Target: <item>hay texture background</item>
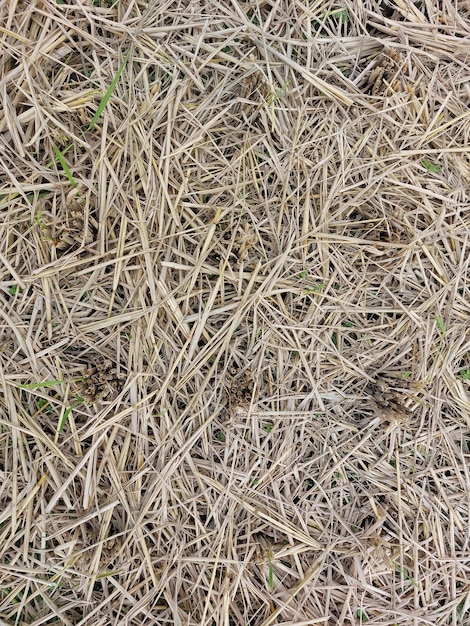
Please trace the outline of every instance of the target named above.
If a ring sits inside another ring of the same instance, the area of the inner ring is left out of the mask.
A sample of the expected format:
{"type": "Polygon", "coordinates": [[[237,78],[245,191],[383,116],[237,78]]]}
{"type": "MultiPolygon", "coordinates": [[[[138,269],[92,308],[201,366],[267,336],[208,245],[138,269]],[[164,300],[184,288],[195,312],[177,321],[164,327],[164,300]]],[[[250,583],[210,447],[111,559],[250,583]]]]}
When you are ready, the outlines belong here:
{"type": "Polygon", "coordinates": [[[470,7],[467,1],[348,0],[94,1],[4,1],[0,3],[0,169],[0,623],[4,625],[131,626],[156,624],[182,626],[371,625],[445,626],[470,624],[469,464],[470,288],[468,279],[470,223],[470,7]]]}

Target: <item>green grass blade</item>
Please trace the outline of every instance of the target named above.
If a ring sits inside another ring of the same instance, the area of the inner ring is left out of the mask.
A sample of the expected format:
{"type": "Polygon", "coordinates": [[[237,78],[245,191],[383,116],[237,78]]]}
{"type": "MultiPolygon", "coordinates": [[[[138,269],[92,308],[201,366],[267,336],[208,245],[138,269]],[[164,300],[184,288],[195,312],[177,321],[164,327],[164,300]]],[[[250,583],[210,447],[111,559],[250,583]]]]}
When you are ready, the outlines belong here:
{"type": "Polygon", "coordinates": [[[66,424],[69,416],[73,409],[80,405],[84,400],[81,396],[77,396],[76,401],[70,407],[65,410],[64,415],[63,415],[58,427],[58,432],[61,433],[66,424]]]}
{"type": "Polygon", "coordinates": [[[435,319],[437,325],[443,337],[445,337],[445,326],[444,322],[440,316],[436,316],[435,319]]]}
{"type": "Polygon", "coordinates": [[[470,379],[470,368],[461,371],[460,374],[463,381],[469,381],[470,379]]]}
{"type": "Polygon", "coordinates": [[[68,408],[67,408],[58,426],[58,432],[61,433],[65,426],[67,422],[68,418],[74,407],[72,406],[68,408]]]}
{"type": "Polygon", "coordinates": [[[327,286],[327,283],[320,283],[320,284],[311,289],[305,289],[304,292],[306,294],[312,294],[317,293],[322,289],[327,286]]]}
{"type": "Polygon", "coordinates": [[[422,159],[422,165],[429,171],[435,173],[440,171],[441,167],[439,164],[435,164],[430,161],[426,159],[422,159]]]}
{"type": "Polygon", "coordinates": [[[268,582],[270,590],[273,590],[274,588],[274,573],[272,564],[269,560],[268,569],[268,582]]]}
{"type": "Polygon", "coordinates": [[[59,380],[53,380],[51,381],[47,381],[39,383],[33,383],[29,384],[19,385],[17,386],[21,389],[26,389],[30,390],[43,388],[55,386],[63,383],[67,381],[59,380]]]}
{"type": "MultiPolygon", "coordinates": [[[[56,154],[56,158],[52,161],[49,162],[46,166],[47,169],[50,169],[53,165],[58,159],[57,155],[57,150],[63,158],[65,154],[73,147],[73,143],[72,143],[65,147],[63,151],[58,151],[58,149],[57,148],[56,154]]],[[[56,146],[53,146],[55,150],[56,150],[56,146]]],[[[51,193],[49,192],[41,192],[44,193],[51,193]]]]}
{"type": "Polygon", "coordinates": [[[55,385],[71,382],[77,382],[85,380],[82,376],[68,381],[66,380],[54,380],[18,385],[18,388],[23,389],[31,390],[43,388],[48,387],[57,386],[55,385]]]}
{"type": "Polygon", "coordinates": [[[130,50],[125,57],[117,73],[106,92],[99,105],[96,112],[91,121],[86,131],[89,131],[93,128],[107,105],[125,67],[130,54],[130,50]]]}
{"type": "Polygon", "coordinates": [[[62,168],[73,187],[77,187],[77,184],[60,150],[54,145],[53,144],[53,148],[57,158],[61,164],[62,168]]]}

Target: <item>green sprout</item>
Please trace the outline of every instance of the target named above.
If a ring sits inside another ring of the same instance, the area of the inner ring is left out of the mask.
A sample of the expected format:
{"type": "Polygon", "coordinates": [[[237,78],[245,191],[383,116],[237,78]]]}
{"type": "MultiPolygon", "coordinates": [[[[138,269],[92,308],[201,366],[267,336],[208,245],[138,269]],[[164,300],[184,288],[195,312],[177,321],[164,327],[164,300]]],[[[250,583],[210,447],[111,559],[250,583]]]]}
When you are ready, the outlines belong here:
{"type": "Polygon", "coordinates": [[[401,573],[405,580],[409,580],[414,587],[418,588],[418,585],[414,579],[410,577],[407,570],[396,563],[392,561],[393,565],[394,565],[395,569],[401,573]]]}
{"type": "Polygon", "coordinates": [[[436,316],[435,319],[437,325],[441,333],[443,340],[445,337],[445,326],[444,322],[440,316],[436,316]]]}
{"type": "Polygon", "coordinates": [[[433,173],[436,173],[440,171],[441,167],[439,164],[435,164],[430,161],[424,158],[421,162],[424,167],[429,171],[433,173]]]}
{"type": "Polygon", "coordinates": [[[98,106],[97,110],[90,123],[87,129],[89,131],[93,129],[97,122],[107,105],[112,95],[117,84],[126,65],[130,54],[130,50],[126,55],[116,75],[112,81],[110,85],[98,106]]]}
{"type": "Polygon", "coordinates": [[[58,433],[61,433],[65,426],[68,420],[69,416],[73,409],[74,409],[78,406],[84,402],[84,398],[76,394],[76,398],[74,403],[64,411],[64,413],[59,423],[58,428],[58,433]]]}
{"type": "Polygon", "coordinates": [[[465,369],[467,370],[462,370],[460,373],[461,379],[462,377],[462,381],[469,381],[470,379],[470,368],[465,369]]]}
{"type": "Polygon", "coordinates": [[[32,390],[51,387],[56,386],[56,385],[65,383],[68,381],[62,380],[52,380],[50,381],[46,381],[38,383],[34,383],[18,385],[20,389],[32,390]]]}
{"type": "Polygon", "coordinates": [[[338,10],[332,11],[330,15],[337,21],[341,23],[346,23],[350,21],[349,14],[347,10],[345,9],[340,9],[338,10]]]}
{"type": "Polygon", "coordinates": [[[288,84],[288,82],[286,82],[279,90],[269,95],[266,101],[267,106],[272,106],[279,98],[285,90],[288,84]]]}
{"type": "MultiPolygon", "coordinates": [[[[38,389],[49,388],[63,383],[83,381],[84,377],[72,379],[72,381],[58,380],[52,380],[27,384],[18,385],[18,388],[26,390],[34,390],[38,389]]],[[[72,410],[84,402],[84,398],[76,394],[75,400],[71,406],[66,409],[58,425],[57,434],[61,433],[65,426],[72,410]]],[[[41,397],[37,402],[38,409],[41,410],[46,407],[49,403],[46,399],[41,397]]]]}
{"type": "Polygon", "coordinates": [[[57,158],[63,170],[72,186],[75,188],[77,187],[77,183],[74,178],[69,168],[61,151],[53,144],[53,148],[57,158]]]}
{"type": "Polygon", "coordinates": [[[272,564],[271,559],[271,555],[268,554],[268,583],[270,590],[274,590],[274,573],[272,564]]]}
{"type": "Polygon", "coordinates": [[[312,294],[317,293],[322,289],[328,285],[325,283],[321,283],[316,286],[310,289],[305,289],[304,293],[307,294],[312,294]]]}

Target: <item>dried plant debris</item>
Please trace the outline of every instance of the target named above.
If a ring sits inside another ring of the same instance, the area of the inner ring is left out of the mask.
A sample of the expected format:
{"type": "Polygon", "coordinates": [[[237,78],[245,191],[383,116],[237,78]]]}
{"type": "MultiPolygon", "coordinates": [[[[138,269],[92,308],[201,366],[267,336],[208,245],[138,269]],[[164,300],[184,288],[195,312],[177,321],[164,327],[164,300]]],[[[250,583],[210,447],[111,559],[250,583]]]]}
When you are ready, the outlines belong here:
{"type": "Polygon", "coordinates": [[[253,375],[250,369],[242,370],[235,367],[232,367],[229,371],[231,378],[229,385],[229,404],[231,409],[234,410],[238,408],[245,408],[251,404],[254,388],[253,375]]]}
{"type": "MultiPolygon", "coordinates": [[[[82,573],[86,573],[90,571],[90,567],[93,561],[96,557],[95,548],[90,540],[77,539],[73,547],[73,551],[70,557],[70,567],[82,573]]],[[[103,547],[100,553],[100,569],[104,571],[111,566],[116,564],[120,567],[121,563],[117,563],[119,552],[122,547],[120,537],[113,537],[102,543],[103,547]]],[[[99,542],[97,538],[96,543],[99,542]]]]}
{"type": "Polygon", "coordinates": [[[400,91],[402,87],[401,74],[405,62],[403,56],[396,50],[386,46],[375,62],[370,75],[368,83],[371,90],[371,94],[374,96],[386,95],[389,90],[395,91],[400,91]]]}
{"type": "Polygon", "coordinates": [[[242,105],[242,109],[247,115],[259,109],[269,101],[272,96],[272,91],[265,76],[261,70],[256,69],[243,78],[241,89],[241,96],[243,100],[242,105]]]}
{"type": "Polygon", "coordinates": [[[59,234],[57,246],[58,250],[65,250],[78,245],[89,244],[94,240],[93,232],[96,232],[96,228],[92,230],[90,226],[89,222],[86,218],[83,203],[78,196],[69,197],[66,207],[66,224],[59,234]]]}
{"type": "Polygon", "coordinates": [[[91,214],[90,210],[86,211],[85,206],[85,198],[75,189],[68,194],[65,204],[58,212],[55,217],[47,208],[36,217],[36,222],[41,230],[42,238],[47,241],[51,242],[59,254],[72,251],[82,246],[88,246],[94,241],[97,230],[97,224],[91,214]]]}
{"type": "Polygon", "coordinates": [[[373,408],[382,419],[390,421],[395,420],[401,420],[410,416],[413,412],[409,405],[409,385],[407,381],[403,379],[399,379],[380,377],[366,387],[366,393],[372,403],[373,408]]]}
{"type": "Polygon", "coordinates": [[[412,230],[406,220],[405,212],[399,207],[395,207],[386,214],[382,211],[368,211],[367,208],[359,207],[349,215],[349,222],[346,227],[350,233],[357,237],[361,237],[372,241],[392,243],[403,243],[409,240],[412,235],[412,230]]]}
{"type": "Polygon", "coordinates": [[[242,219],[232,230],[228,228],[221,234],[221,238],[217,245],[210,250],[207,257],[211,264],[215,266],[220,266],[228,256],[229,263],[233,268],[238,269],[243,265],[251,265],[256,258],[255,253],[253,249],[257,241],[256,228],[252,221],[242,219]]]}
{"type": "Polygon", "coordinates": [[[246,258],[250,250],[254,245],[256,241],[256,235],[249,223],[246,221],[241,225],[239,227],[238,232],[235,240],[235,244],[233,249],[233,253],[236,257],[236,263],[238,267],[246,258]]]}
{"type": "Polygon", "coordinates": [[[470,525],[469,444],[470,318],[469,192],[470,72],[468,2],[414,3],[407,0],[338,0],[322,2],[204,0],[156,2],[90,0],[0,3],[0,142],[0,624],[247,626],[279,624],[463,626],[470,623],[468,529],[470,525]],[[38,389],[20,389],[24,382],[37,383],[38,389]],[[427,381],[420,392],[412,380],[427,381]]]}
{"type": "Polygon", "coordinates": [[[124,376],[116,373],[116,364],[109,359],[99,357],[95,365],[85,367],[83,371],[83,380],[78,382],[78,390],[85,403],[91,405],[113,393],[120,390],[124,376]]]}

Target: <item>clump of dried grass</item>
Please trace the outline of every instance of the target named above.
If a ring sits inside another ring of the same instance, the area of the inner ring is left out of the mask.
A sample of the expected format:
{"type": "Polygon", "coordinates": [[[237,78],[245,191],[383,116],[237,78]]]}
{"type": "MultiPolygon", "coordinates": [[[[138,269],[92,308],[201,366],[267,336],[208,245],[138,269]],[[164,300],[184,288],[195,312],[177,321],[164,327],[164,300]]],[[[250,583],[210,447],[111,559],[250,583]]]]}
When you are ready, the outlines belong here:
{"type": "Polygon", "coordinates": [[[352,2],[204,2],[59,4],[46,0],[38,6],[23,2],[1,4],[1,132],[0,407],[0,618],[4,624],[253,624],[466,624],[470,602],[468,542],[469,509],[468,384],[461,372],[470,367],[469,306],[469,25],[466,3],[352,2]],[[90,131],[90,121],[128,52],[128,59],[104,112],[90,131]],[[70,175],[56,158],[60,149],[70,175]]]}

